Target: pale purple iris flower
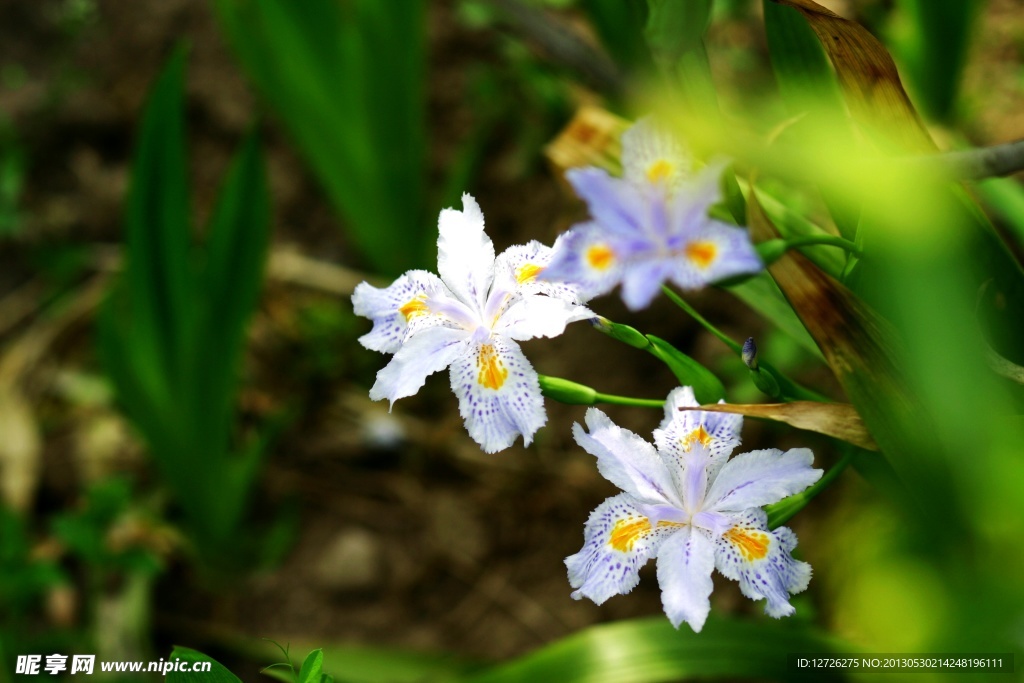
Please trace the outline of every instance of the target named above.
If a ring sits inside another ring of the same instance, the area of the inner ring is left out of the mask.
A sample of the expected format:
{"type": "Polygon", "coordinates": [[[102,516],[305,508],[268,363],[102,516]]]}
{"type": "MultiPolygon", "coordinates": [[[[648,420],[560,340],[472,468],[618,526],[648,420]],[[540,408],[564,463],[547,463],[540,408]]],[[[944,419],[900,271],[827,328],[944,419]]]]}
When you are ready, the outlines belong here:
{"type": "Polygon", "coordinates": [[[491,239],[484,233],[484,217],[474,198],[465,193],[462,210],[444,209],[439,216],[438,276],[426,271],[410,271],[383,290],[362,282],[352,295],[355,313],[373,320],[373,329],[359,340],[367,348],[395,355],[378,374],[369,396],[375,400],[387,399],[390,403],[418,392],[430,375],[450,367],[451,388],[459,399],[460,411],[471,437],[488,453],[508,448],[520,434],[527,446],[546,419],[538,376],[516,342],[562,334],[567,323],[592,317],[571,285],[539,281],[537,277],[551,259],[552,249],[535,242],[511,247],[496,257],[491,239]]]}
{"type": "Polygon", "coordinates": [[[600,473],[624,492],[606,500],[593,511],[585,525],[583,549],[565,560],[574,599],[588,598],[600,605],[613,595],[629,593],[639,582],[639,568],[655,557],[664,610],[675,628],[685,621],[698,633],[709,616],[713,569],[738,582],[744,595],[754,600],[766,599],[765,613],[777,618],[793,614],[789,595],[803,591],[810,581],[811,566],[790,556],[797,539],[789,528],[768,529],[764,507],[803,490],[821,478],[822,470],[812,468],[813,453],[807,449],[753,451],[729,458],[740,439],[741,416],[679,409],[698,406],[690,387],[679,387],[668,396],[663,423],[654,433],[655,447],[637,435],[614,424],[604,413],[592,407],[586,414],[587,431],[578,423],[573,428],[577,443],[597,458],[600,473]]]}
{"type": "Polygon", "coordinates": [[[622,134],[623,178],[613,177],[600,168],[589,167],[567,171],[567,179],[589,208],[592,219],[567,231],[542,279],[572,283],[587,298],[605,294],[621,283],[623,300],[632,311],[647,307],[667,280],[689,291],[734,276],[759,272],[763,267],[746,230],[709,217],[710,208],[721,200],[720,180],[726,163],[716,160],[695,172],[693,159],[672,137],[646,118],[622,134]]]}

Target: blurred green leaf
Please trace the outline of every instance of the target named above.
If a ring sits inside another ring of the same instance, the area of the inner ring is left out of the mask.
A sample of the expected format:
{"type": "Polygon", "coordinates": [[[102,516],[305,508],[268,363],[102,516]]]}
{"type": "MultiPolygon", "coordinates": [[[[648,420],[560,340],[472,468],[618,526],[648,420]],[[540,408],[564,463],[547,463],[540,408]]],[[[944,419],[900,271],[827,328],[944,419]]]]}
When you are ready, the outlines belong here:
{"type": "Polygon", "coordinates": [[[202,248],[193,250],[187,217],[188,193],[184,159],[183,106],[183,53],[178,50],[153,88],[142,124],[127,213],[126,267],[101,311],[98,322],[100,352],[115,389],[119,404],[140,431],[187,517],[202,555],[208,560],[232,558],[230,543],[261,460],[266,439],[258,439],[242,450],[233,443],[234,412],[246,329],[257,303],[269,241],[269,209],[264,165],[255,133],[246,139],[232,164],[216,200],[202,248]]]}
{"type": "Polygon", "coordinates": [[[616,0],[581,0],[581,5],[591,20],[603,44],[617,64],[635,73],[647,71],[652,67],[651,57],[644,39],[644,29],[646,22],[646,8],[643,2],[616,0]]]}
{"type": "Polygon", "coordinates": [[[985,0],[898,0],[897,4],[906,15],[905,22],[897,32],[896,49],[905,67],[904,72],[918,97],[922,109],[933,120],[950,123],[954,117],[957,98],[974,26],[985,0]]]}
{"type": "Polygon", "coordinates": [[[1016,240],[1018,248],[1024,247],[1024,189],[1019,182],[1011,178],[991,178],[975,184],[975,188],[982,201],[1004,220],[1016,240]]]}
{"type": "Polygon", "coordinates": [[[647,0],[648,14],[645,37],[656,64],[669,78],[683,98],[683,102],[687,108],[697,112],[713,111],[717,106],[717,97],[704,40],[704,36],[712,17],[712,0],[689,0],[683,3],[676,0],[647,0]]]}
{"type": "Polygon", "coordinates": [[[557,681],[561,683],[657,683],[693,679],[750,678],[759,680],[822,681],[843,680],[840,675],[830,676],[820,671],[807,673],[787,666],[787,653],[828,653],[839,645],[804,625],[771,621],[756,621],[711,617],[699,635],[684,627],[676,631],[662,615],[654,618],[620,622],[588,628],[530,654],[468,678],[467,683],[532,683],[538,681],[557,681]]]}
{"type": "Polygon", "coordinates": [[[309,653],[302,665],[298,675],[298,683],[320,683],[324,656],[321,649],[316,649],[309,653]]]}
{"type": "Polygon", "coordinates": [[[354,0],[342,4],[332,0],[216,0],[215,7],[231,42],[258,90],[276,111],[325,188],[360,250],[375,269],[391,276],[427,263],[435,232],[423,228],[426,213],[424,184],[426,145],[424,90],[425,68],[425,3],[419,0],[386,3],[373,0],[354,0]]]}
{"type": "Polygon", "coordinates": [[[240,679],[218,662],[210,657],[193,649],[180,646],[175,646],[167,661],[179,660],[187,662],[190,669],[198,663],[210,663],[210,671],[172,671],[166,674],[166,680],[170,683],[241,683],[240,679]]]}

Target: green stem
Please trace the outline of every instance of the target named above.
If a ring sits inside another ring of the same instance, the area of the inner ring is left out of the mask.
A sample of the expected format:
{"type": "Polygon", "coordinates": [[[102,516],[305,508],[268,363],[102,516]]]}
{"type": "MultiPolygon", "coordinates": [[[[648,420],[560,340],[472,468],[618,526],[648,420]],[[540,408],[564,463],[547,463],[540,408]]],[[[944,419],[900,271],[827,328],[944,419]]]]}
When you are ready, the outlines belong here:
{"type": "MultiPolygon", "coordinates": [[[[764,369],[772,373],[779,382],[783,400],[789,401],[796,400],[806,400],[820,402],[830,402],[828,398],[795,382],[782,373],[769,363],[762,360],[761,364],[764,369]]],[[[738,356],[742,356],[742,346],[715,327],[701,315],[681,297],[664,284],[661,289],[669,298],[692,317],[700,324],[730,348],[738,356]]]]}
{"type": "Polygon", "coordinates": [[[765,508],[768,515],[768,527],[773,530],[785,523],[805,507],[814,498],[832,483],[843,472],[853,459],[857,451],[850,447],[844,453],[840,460],[821,477],[814,485],[802,492],[778,502],[765,508]]]}
{"type": "Polygon", "coordinates": [[[648,407],[662,409],[666,401],[657,399],[644,399],[606,394],[598,392],[595,395],[595,403],[604,403],[618,405],[640,407],[648,407]]]}
{"type": "Polygon", "coordinates": [[[565,379],[543,375],[538,375],[539,385],[544,396],[553,400],[570,405],[585,405],[590,406],[600,403],[640,407],[663,408],[664,400],[627,397],[601,393],[588,386],[565,379]]]}
{"type": "Polygon", "coordinates": [[[702,316],[683,299],[666,285],[662,285],[662,290],[673,302],[685,311],[700,324],[724,343],[738,355],[742,354],[742,345],[738,344],[724,333],[719,330],[702,316]]]}

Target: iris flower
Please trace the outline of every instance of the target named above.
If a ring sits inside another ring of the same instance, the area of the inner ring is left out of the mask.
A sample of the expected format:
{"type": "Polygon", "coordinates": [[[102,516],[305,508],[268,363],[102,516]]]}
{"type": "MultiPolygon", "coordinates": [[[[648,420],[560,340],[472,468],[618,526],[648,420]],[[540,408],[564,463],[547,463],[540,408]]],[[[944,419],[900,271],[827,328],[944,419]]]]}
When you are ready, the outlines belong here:
{"type": "Polygon", "coordinates": [[[567,179],[588,206],[592,219],[567,231],[542,279],[573,283],[586,298],[605,294],[621,283],[623,300],[632,311],[647,307],[666,280],[686,289],[698,289],[718,280],[762,270],[763,265],[744,229],[710,218],[709,209],[721,200],[720,180],[725,164],[717,160],[696,172],[693,157],[671,136],[648,119],[643,119],[622,135],[623,178],[617,178],[594,166],[567,171],[567,179]]]}
{"type": "Polygon", "coordinates": [[[378,374],[369,397],[392,402],[417,393],[430,375],[450,367],[451,384],[470,435],[488,453],[509,447],[521,433],[527,446],[546,419],[538,376],[516,342],[539,337],[553,337],[562,333],[567,323],[593,316],[580,302],[573,286],[536,280],[551,258],[551,249],[537,242],[511,247],[496,258],[492,242],[484,231],[484,217],[474,198],[465,193],[462,210],[444,209],[439,216],[438,275],[420,270],[409,271],[384,290],[362,282],[353,293],[354,311],[374,322],[372,330],[359,340],[367,348],[395,355],[378,374]]]}
{"type": "Polygon", "coordinates": [[[604,413],[591,407],[585,417],[588,433],[579,423],[574,426],[575,441],[596,457],[600,473],[624,492],[606,500],[593,511],[585,525],[583,549],[565,560],[574,599],[588,598],[600,605],[613,595],[627,593],[639,583],[638,569],[655,556],[664,610],[675,628],[685,621],[699,633],[710,611],[713,569],[739,583],[742,593],[753,600],[766,599],[765,613],[776,618],[794,613],[788,597],[807,588],[811,573],[809,564],[791,558],[797,539],[789,528],[768,529],[762,507],[802,491],[819,479],[823,471],[811,468],[813,454],[807,449],[753,451],[729,458],[739,441],[740,416],[679,409],[697,405],[691,387],[679,387],[668,396],[663,423],[654,433],[656,448],[632,432],[614,425],[604,413]]]}

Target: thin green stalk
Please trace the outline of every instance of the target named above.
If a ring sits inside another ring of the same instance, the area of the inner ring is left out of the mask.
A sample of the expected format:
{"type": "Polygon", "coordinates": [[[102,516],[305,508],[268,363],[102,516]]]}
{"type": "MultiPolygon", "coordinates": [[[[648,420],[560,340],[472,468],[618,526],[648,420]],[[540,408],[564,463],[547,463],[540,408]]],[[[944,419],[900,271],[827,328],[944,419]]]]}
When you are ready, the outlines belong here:
{"type": "Polygon", "coordinates": [[[718,338],[738,355],[742,353],[742,346],[733,340],[715,327],[701,315],[683,299],[666,285],[662,285],[662,290],[674,303],[685,311],[706,329],[718,338]]]}
{"type": "Polygon", "coordinates": [[[856,453],[854,449],[846,449],[840,460],[831,468],[813,485],[801,493],[789,497],[772,505],[766,507],[768,518],[768,527],[773,530],[785,523],[805,507],[812,500],[835,480],[846,468],[852,461],[856,453]]]}
{"type": "MultiPolygon", "coordinates": [[[[782,392],[782,399],[787,401],[798,400],[806,400],[820,402],[831,402],[828,398],[795,382],[782,373],[769,363],[762,361],[763,368],[772,373],[778,381],[782,392]]],[[[714,326],[701,315],[681,297],[664,284],[661,289],[671,300],[690,315],[700,324],[719,339],[742,358],[742,346],[714,326]]]]}
{"type": "Polygon", "coordinates": [[[598,392],[595,395],[595,403],[603,403],[628,406],[641,407],[646,407],[663,409],[665,401],[658,399],[644,399],[606,394],[598,392]]]}
{"type": "Polygon", "coordinates": [[[639,407],[663,408],[664,400],[627,397],[601,393],[588,386],[562,378],[539,375],[538,378],[541,390],[544,396],[553,400],[570,405],[585,405],[590,406],[601,403],[639,407]]]}

